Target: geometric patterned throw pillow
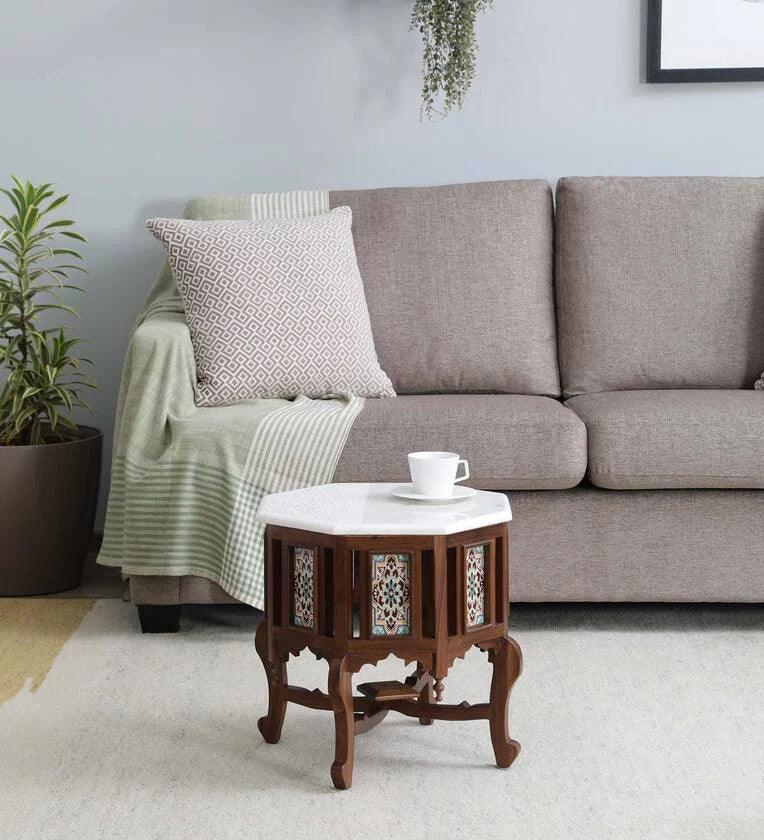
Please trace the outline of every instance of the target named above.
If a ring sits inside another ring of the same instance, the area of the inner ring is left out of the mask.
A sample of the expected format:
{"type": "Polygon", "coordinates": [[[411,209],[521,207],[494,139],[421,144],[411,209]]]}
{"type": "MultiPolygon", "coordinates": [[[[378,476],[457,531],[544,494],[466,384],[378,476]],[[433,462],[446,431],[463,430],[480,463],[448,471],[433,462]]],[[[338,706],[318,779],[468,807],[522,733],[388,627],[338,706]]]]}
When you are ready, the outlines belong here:
{"type": "Polygon", "coordinates": [[[174,219],[150,219],[146,226],[166,247],[168,259],[183,302],[194,349],[197,371],[196,401],[199,406],[218,406],[256,398],[291,398],[299,394],[314,398],[338,394],[372,397],[395,397],[391,382],[379,365],[351,231],[352,211],[346,206],[318,216],[260,221],[193,221],[174,219]]]}

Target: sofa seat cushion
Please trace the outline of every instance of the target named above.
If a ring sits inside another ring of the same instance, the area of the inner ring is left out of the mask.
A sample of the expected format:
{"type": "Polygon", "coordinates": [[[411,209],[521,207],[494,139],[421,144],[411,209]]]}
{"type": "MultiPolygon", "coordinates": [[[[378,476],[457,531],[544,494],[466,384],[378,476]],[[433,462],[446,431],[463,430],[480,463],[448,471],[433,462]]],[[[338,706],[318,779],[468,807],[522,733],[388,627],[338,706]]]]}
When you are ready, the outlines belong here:
{"type": "Polygon", "coordinates": [[[583,477],[586,466],[586,431],[583,423],[574,413],[555,400],[546,397],[518,395],[409,395],[390,400],[367,400],[351,431],[334,476],[336,482],[369,481],[407,482],[409,478],[406,454],[418,450],[444,450],[457,452],[469,461],[471,477],[466,484],[483,489],[555,489],[575,486],[583,477]]]}
{"type": "Polygon", "coordinates": [[[599,487],[614,489],[713,488],[764,488],[764,394],[756,391],[736,390],[649,390],[598,393],[576,396],[565,403],[582,418],[587,427],[589,454],[588,478],[599,487]]]}

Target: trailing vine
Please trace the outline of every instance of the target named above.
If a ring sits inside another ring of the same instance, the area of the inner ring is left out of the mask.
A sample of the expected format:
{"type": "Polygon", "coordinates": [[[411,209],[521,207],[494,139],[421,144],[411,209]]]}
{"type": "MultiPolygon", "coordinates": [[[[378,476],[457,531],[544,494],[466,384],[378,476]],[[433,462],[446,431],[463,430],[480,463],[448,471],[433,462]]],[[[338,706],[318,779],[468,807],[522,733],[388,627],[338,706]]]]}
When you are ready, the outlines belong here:
{"type": "Polygon", "coordinates": [[[475,65],[478,48],[475,32],[476,19],[478,14],[492,8],[494,0],[415,0],[410,29],[419,31],[423,41],[422,71],[423,75],[422,102],[422,115],[432,119],[433,114],[445,115],[454,107],[461,107],[475,75],[475,65]]]}

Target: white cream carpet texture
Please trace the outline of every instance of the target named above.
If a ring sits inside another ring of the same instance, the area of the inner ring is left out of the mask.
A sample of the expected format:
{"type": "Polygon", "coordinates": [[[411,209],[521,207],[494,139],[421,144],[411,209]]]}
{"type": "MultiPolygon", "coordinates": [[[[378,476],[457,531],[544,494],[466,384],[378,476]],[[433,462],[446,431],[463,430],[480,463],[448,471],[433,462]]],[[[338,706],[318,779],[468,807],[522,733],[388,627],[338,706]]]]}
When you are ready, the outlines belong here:
{"type": "MultiPolygon", "coordinates": [[[[429,728],[392,713],[377,729],[357,739],[353,788],[342,793],[333,789],[328,775],[334,749],[331,714],[290,706],[280,745],[265,745],[255,727],[266,701],[264,674],[254,649],[255,612],[237,609],[187,609],[179,636],[141,636],[134,607],[116,600],[100,600],[66,643],[40,687],[31,693],[31,684],[0,706],[0,836],[5,840],[214,840],[226,838],[366,838],[486,840],[492,838],[612,840],[762,840],[764,836],[764,635],[761,609],[754,608],[522,608],[513,615],[513,634],[524,648],[525,669],[513,692],[511,732],[523,748],[513,767],[500,771],[493,766],[487,722],[436,723],[429,728]]],[[[455,665],[445,684],[447,702],[486,700],[491,672],[486,657],[475,650],[455,665]]],[[[290,665],[290,682],[325,688],[327,664],[305,654],[290,665]]],[[[375,673],[397,679],[406,672],[402,664],[389,658],[375,673]]],[[[368,680],[372,669],[364,669],[358,680],[368,680]]]]}

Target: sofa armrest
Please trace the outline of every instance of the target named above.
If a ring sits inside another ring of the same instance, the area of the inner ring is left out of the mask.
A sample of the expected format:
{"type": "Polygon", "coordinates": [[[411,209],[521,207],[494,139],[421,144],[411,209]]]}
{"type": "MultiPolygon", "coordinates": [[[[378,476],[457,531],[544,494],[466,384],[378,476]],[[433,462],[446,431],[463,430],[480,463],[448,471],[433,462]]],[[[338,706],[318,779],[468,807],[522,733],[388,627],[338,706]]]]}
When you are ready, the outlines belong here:
{"type": "Polygon", "coordinates": [[[153,459],[159,455],[165,444],[164,435],[170,418],[182,417],[195,411],[196,368],[189,330],[182,312],[157,312],[139,324],[133,332],[127,351],[120,390],[115,432],[115,455],[122,454],[128,449],[138,449],[145,458],[153,459]],[[141,437],[140,444],[135,446],[137,434],[141,437]]]}
{"type": "Polygon", "coordinates": [[[158,362],[164,367],[172,368],[193,391],[196,375],[194,358],[189,329],[182,312],[164,312],[160,311],[143,320],[135,329],[132,335],[128,351],[128,362],[141,368],[147,365],[153,366],[158,362]]]}

